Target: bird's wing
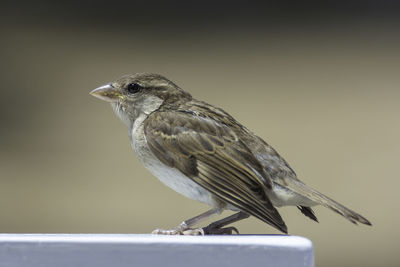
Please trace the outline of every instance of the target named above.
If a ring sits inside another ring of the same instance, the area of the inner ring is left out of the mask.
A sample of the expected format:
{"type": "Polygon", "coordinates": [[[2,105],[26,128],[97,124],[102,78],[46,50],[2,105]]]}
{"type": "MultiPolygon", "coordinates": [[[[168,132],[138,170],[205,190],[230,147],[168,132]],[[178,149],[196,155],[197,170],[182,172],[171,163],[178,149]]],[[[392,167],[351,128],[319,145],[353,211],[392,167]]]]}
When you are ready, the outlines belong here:
{"type": "Polygon", "coordinates": [[[278,212],[273,206],[266,194],[266,190],[271,190],[271,181],[258,161],[246,146],[230,128],[223,124],[206,117],[198,116],[178,111],[159,111],[151,114],[144,122],[144,129],[147,142],[151,150],[158,159],[166,165],[177,169],[198,184],[212,193],[218,198],[249,214],[258,218],[286,233],[287,227],[278,212]]]}

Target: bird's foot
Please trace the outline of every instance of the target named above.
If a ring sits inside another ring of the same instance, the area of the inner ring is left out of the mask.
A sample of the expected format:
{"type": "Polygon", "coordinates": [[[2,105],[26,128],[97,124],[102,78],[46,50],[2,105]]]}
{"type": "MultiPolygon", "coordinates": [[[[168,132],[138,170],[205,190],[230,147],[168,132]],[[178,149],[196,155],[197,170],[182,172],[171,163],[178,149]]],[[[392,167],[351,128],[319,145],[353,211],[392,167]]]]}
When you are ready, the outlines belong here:
{"type": "MultiPolygon", "coordinates": [[[[208,235],[231,235],[235,233],[239,235],[239,231],[234,227],[223,227],[235,221],[239,218],[243,217],[243,213],[238,213],[228,217],[212,223],[207,226],[203,228],[190,228],[187,224],[192,225],[192,223],[183,222],[178,226],[174,228],[169,230],[159,229],[154,230],[151,234],[164,235],[203,235],[201,236],[208,235]]],[[[249,216],[245,214],[246,219],[249,216]]]]}
{"type": "Polygon", "coordinates": [[[202,228],[197,228],[193,229],[188,227],[188,225],[184,222],[183,221],[180,225],[172,229],[167,230],[163,229],[157,229],[153,231],[152,230],[152,234],[163,235],[203,235],[205,234],[202,228]]]}
{"type": "Polygon", "coordinates": [[[209,226],[202,228],[197,228],[193,229],[189,228],[184,230],[175,228],[173,229],[155,229],[152,233],[152,234],[161,235],[182,235],[197,236],[202,235],[200,236],[209,235],[232,235],[234,232],[239,235],[239,231],[234,227],[227,227],[223,228],[213,227],[209,225],[209,226]]]}
{"type": "Polygon", "coordinates": [[[163,235],[193,235],[191,236],[200,235],[205,235],[205,234],[202,228],[190,229],[191,228],[183,229],[173,228],[175,229],[168,229],[170,230],[162,229],[157,229],[153,231],[152,230],[152,234],[163,235]]]}
{"type": "Polygon", "coordinates": [[[152,231],[152,234],[161,235],[180,235],[181,231],[180,231],[176,229],[156,229],[152,231]]]}

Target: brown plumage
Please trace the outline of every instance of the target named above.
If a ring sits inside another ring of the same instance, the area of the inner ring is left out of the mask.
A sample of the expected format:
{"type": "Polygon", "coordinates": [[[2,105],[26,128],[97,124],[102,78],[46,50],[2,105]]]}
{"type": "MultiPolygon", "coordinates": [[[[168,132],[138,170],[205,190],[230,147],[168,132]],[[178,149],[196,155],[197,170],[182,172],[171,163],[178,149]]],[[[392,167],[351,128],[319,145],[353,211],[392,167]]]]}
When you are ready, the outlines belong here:
{"type": "MultiPolygon", "coordinates": [[[[298,207],[303,214],[313,220],[318,221],[310,206],[323,205],[340,214],[353,223],[359,222],[370,226],[370,221],[301,182],[286,161],[269,145],[221,109],[195,99],[188,93],[161,75],[153,74],[136,74],[122,77],[109,85],[97,89],[92,93],[101,99],[111,102],[117,115],[129,126],[132,146],[145,166],[166,184],[184,195],[205,202],[218,210],[227,208],[251,215],[286,233],[287,227],[275,207],[290,205],[298,207]]],[[[160,233],[176,233],[172,230],[160,233]]]]}
{"type": "Polygon", "coordinates": [[[199,115],[194,117],[186,111],[162,111],[151,114],[144,124],[146,138],[151,150],[160,161],[168,166],[179,170],[192,180],[212,193],[219,199],[272,225],[281,231],[287,232],[286,226],[278,212],[274,207],[266,194],[266,190],[271,190],[271,181],[259,162],[236,134],[232,127],[240,127],[240,125],[231,123],[230,127],[223,123],[217,123],[199,115]]]}

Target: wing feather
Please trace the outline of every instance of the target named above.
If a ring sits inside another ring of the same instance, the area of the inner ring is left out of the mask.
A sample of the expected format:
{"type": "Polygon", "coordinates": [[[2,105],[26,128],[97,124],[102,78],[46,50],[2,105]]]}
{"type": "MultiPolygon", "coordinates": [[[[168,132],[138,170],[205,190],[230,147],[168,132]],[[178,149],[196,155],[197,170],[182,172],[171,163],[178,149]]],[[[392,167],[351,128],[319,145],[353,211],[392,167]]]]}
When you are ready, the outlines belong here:
{"type": "Polygon", "coordinates": [[[219,199],[235,207],[268,223],[283,232],[287,232],[286,226],[278,212],[273,206],[266,193],[271,182],[261,165],[245,145],[230,128],[223,124],[200,116],[193,116],[186,113],[164,111],[152,113],[145,122],[144,128],[147,142],[154,155],[162,162],[168,166],[176,168],[195,182],[209,191],[219,199]]]}

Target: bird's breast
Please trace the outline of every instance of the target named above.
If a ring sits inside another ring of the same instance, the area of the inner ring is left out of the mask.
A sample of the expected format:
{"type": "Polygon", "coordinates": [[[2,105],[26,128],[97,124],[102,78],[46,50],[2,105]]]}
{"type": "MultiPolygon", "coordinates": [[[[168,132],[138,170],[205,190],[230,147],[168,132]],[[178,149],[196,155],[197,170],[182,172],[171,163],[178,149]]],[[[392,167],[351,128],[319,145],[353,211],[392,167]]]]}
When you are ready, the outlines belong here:
{"type": "Polygon", "coordinates": [[[156,157],[151,151],[147,143],[145,135],[143,122],[145,118],[139,117],[133,125],[130,136],[132,148],[138,156],[143,165],[164,184],[177,192],[187,197],[207,204],[211,206],[214,204],[211,194],[206,190],[194,182],[178,170],[165,165],[159,160],[156,157]]]}

